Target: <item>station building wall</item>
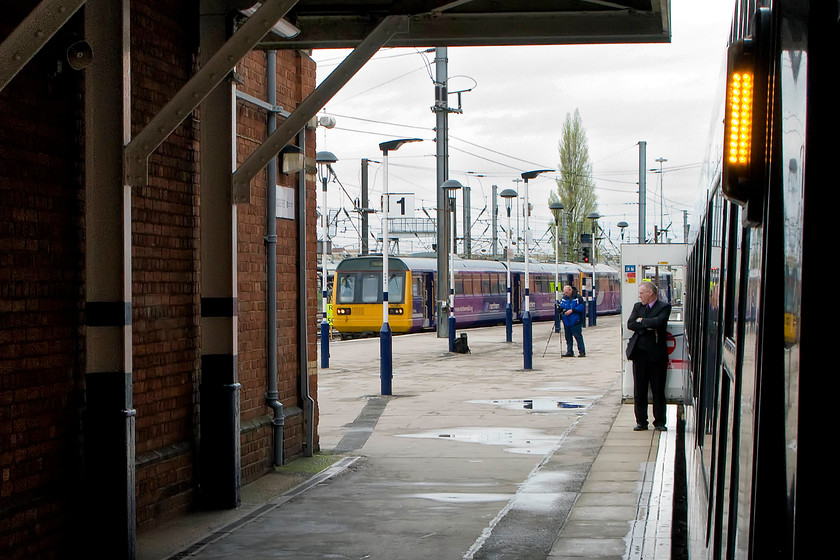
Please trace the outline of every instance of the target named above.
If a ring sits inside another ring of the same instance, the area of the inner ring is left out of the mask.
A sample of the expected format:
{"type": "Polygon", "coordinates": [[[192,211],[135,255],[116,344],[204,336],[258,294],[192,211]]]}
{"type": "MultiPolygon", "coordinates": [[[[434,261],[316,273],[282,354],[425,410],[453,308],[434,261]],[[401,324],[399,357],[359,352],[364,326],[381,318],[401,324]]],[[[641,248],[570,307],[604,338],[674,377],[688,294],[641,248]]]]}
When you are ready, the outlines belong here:
{"type": "MultiPolygon", "coordinates": [[[[79,489],[85,465],[83,439],[85,352],[84,82],[82,73],[70,69],[63,60],[67,46],[84,35],[82,13],[77,14],[0,93],[0,555],[4,558],[61,558],[83,520],[78,519],[79,489]]],[[[201,273],[200,240],[200,212],[199,133],[202,118],[197,110],[149,157],[149,185],[133,189],[131,238],[132,276],[133,398],[136,413],[136,521],[139,532],[183,514],[195,505],[200,418],[200,279],[201,273]]],[[[241,386],[241,481],[246,484],[271,470],[272,458],[271,410],[266,406],[265,229],[266,172],[252,182],[252,204],[238,206],[238,373],[241,386]]],[[[140,130],[196,71],[198,40],[196,3],[159,0],[131,1],[131,94],[133,134],[140,130]]],[[[306,266],[308,323],[314,326],[317,309],[314,177],[306,181],[307,253],[299,256],[296,221],[280,219],[277,226],[278,390],[287,415],[283,456],[289,461],[302,454],[304,439],[298,353],[298,263],[302,259],[306,266]]],[[[278,51],[278,103],[290,111],[315,88],[315,66],[305,52],[278,51]]],[[[237,101],[237,153],[241,162],[267,135],[265,111],[237,101]]],[[[236,68],[245,81],[238,87],[259,98],[266,99],[265,53],[254,51],[236,68]]],[[[1,42],[38,3],[27,0],[6,6],[0,25],[1,42]]],[[[310,393],[318,402],[315,333],[311,331],[306,347],[310,393]]],[[[279,174],[279,183],[296,189],[297,177],[279,174]]],[[[306,153],[315,154],[314,131],[306,139],[306,153]]]]}

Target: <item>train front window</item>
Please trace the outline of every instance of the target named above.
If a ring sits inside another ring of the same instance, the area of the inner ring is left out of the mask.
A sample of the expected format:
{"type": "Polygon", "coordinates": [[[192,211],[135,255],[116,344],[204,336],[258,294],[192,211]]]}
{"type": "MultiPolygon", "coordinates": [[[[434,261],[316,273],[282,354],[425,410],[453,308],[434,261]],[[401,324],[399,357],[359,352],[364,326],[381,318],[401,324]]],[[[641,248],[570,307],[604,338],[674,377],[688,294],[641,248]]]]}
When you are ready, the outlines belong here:
{"type": "MultiPolygon", "coordinates": [[[[382,302],[382,273],[368,272],[348,272],[338,274],[336,302],[340,304],[350,304],[354,303],[373,304],[382,302]]],[[[403,303],[405,299],[405,272],[389,273],[389,303],[403,303]]]]}
{"type": "Polygon", "coordinates": [[[381,296],[382,284],[380,275],[368,273],[361,273],[361,301],[357,303],[374,303],[381,302],[381,296]]]}
{"type": "Polygon", "coordinates": [[[353,303],[355,298],[356,276],[355,274],[339,274],[337,288],[337,292],[336,297],[337,303],[353,303]]]}

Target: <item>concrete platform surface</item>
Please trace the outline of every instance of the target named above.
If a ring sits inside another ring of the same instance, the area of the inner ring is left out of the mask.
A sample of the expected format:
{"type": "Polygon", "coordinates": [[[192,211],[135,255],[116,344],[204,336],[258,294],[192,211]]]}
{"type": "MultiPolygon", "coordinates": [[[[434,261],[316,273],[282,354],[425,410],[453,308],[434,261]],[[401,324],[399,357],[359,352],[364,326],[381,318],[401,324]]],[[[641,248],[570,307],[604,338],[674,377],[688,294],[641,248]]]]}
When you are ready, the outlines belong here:
{"type": "Polygon", "coordinates": [[[515,326],[513,343],[504,343],[504,326],[467,330],[470,354],[449,354],[447,340],[430,333],[394,336],[393,396],[380,396],[379,339],[332,341],[330,368],[319,371],[320,451],[315,457],[297,460],[243,488],[243,506],[231,511],[198,512],[137,536],[139,560],[178,558],[412,559],[670,559],[671,496],[673,491],[674,411],[669,407],[670,432],[633,432],[633,405],[621,405],[619,317],[599,317],[597,326],[584,328],[587,358],[560,358],[566,344],[549,323],[534,323],[533,370],[524,371],[520,325],[515,326]]]}

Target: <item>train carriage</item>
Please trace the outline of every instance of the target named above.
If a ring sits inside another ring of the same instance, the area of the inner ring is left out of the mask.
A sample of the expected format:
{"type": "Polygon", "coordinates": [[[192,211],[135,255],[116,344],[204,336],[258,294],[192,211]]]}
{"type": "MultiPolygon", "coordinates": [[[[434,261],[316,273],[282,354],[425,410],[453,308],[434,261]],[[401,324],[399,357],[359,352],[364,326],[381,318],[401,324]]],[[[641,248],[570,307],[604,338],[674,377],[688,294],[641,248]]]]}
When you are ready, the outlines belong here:
{"type": "MultiPolygon", "coordinates": [[[[378,332],[382,323],[382,256],[378,255],[346,258],[336,268],[331,299],[333,328],[343,336],[378,332]]],[[[393,257],[389,258],[389,324],[394,333],[416,332],[436,328],[436,259],[427,257],[393,257]]],[[[507,299],[507,264],[497,261],[453,258],[455,315],[458,328],[504,324],[507,299]]],[[[555,265],[531,262],[529,268],[530,300],[532,320],[554,320],[555,265]]],[[[521,320],[524,307],[525,262],[512,262],[511,267],[511,287],[513,316],[516,321],[521,320]]],[[[618,279],[617,270],[599,266],[599,283],[605,286],[604,294],[597,298],[604,304],[604,313],[615,313],[620,307],[613,305],[613,278],[618,279]]],[[[560,286],[571,284],[580,288],[583,276],[579,265],[562,263],[558,266],[560,286]]]]}
{"type": "Polygon", "coordinates": [[[840,5],[836,2],[778,0],[771,2],[737,1],[727,55],[727,95],[711,145],[704,201],[693,226],[686,281],[686,338],[690,364],[690,393],[685,407],[688,555],[690,559],[793,558],[834,547],[825,507],[836,500],[833,462],[828,459],[831,439],[825,436],[836,418],[826,400],[837,394],[837,376],[825,366],[830,313],[816,279],[825,280],[824,257],[819,241],[829,239],[829,221],[822,210],[831,208],[836,170],[838,111],[834,81],[840,47],[840,5]]]}

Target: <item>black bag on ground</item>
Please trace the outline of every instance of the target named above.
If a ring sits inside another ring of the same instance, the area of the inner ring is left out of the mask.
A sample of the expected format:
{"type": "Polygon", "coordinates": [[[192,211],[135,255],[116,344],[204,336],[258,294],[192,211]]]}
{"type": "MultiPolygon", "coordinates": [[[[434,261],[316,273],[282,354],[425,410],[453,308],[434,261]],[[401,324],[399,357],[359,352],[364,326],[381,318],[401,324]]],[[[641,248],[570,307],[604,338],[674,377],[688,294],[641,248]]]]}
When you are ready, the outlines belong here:
{"type": "Polygon", "coordinates": [[[467,337],[467,333],[461,333],[460,336],[455,339],[453,347],[453,351],[457,353],[471,353],[468,344],[467,337]]]}

